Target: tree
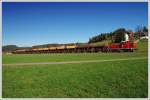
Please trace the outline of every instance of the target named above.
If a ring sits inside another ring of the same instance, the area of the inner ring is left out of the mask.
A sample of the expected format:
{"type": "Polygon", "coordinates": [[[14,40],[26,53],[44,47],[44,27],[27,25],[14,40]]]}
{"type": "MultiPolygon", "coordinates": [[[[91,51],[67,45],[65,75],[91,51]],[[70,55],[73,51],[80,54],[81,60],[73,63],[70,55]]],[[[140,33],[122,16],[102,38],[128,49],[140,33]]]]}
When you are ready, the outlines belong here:
{"type": "Polygon", "coordinates": [[[142,26],[138,25],[135,30],[136,32],[140,32],[144,29],[143,28],[142,26]]]}
{"type": "Polygon", "coordinates": [[[145,25],[143,28],[143,32],[148,32],[148,29],[145,25]]]}
{"type": "Polygon", "coordinates": [[[112,36],[112,33],[102,33],[98,35],[91,38],[90,38],[88,43],[92,43],[99,42],[105,40],[110,40],[112,36]]]}
{"type": "Polygon", "coordinates": [[[124,35],[124,33],[128,33],[127,32],[124,28],[120,28],[116,30],[113,32],[115,38],[114,42],[116,43],[120,43],[121,41],[125,40],[124,35]]]}

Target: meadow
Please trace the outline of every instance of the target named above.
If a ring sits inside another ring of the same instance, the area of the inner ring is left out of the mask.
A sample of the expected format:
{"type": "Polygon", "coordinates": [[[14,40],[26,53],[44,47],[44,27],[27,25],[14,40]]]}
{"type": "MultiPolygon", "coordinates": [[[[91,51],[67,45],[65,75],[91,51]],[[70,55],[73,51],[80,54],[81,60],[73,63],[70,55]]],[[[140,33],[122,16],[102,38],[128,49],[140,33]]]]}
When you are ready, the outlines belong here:
{"type": "Polygon", "coordinates": [[[91,97],[98,98],[127,98],[129,97],[134,98],[138,97],[142,98],[146,98],[148,95],[148,58],[131,60],[129,58],[140,58],[148,56],[147,49],[148,47],[147,40],[141,40],[138,44],[138,51],[131,53],[82,53],[74,54],[76,53],[68,54],[32,54],[10,55],[3,55],[3,64],[29,63],[30,62],[49,62],[72,61],[80,61],[93,60],[126,59],[130,60],[119,61],[113,61],[89,63],[67,64],[43,65],[33,65],[11,66],[3,66],[3,73],[2,77],[3,87],[2,94],[4,98],[8,98],[12,97],[16,98],[23,97],[35,97],[52,98],[56,97],[58,98],[62,97],[79,98],[87,98],[85,97],[93,98],[91,97]]]}

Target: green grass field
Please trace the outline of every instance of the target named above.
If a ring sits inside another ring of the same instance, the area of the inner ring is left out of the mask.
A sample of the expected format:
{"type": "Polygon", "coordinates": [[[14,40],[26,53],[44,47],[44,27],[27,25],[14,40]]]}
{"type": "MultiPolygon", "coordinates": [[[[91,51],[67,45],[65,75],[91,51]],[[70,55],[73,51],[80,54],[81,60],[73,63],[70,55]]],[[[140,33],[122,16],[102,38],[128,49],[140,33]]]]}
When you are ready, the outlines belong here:
{"type": "MultiPolygon", "coordinates": [[[[18,66],[3,66],[3,87],[2,94],[4,98],[13,97],[72,97],[70,98],[77,97],[91,97],[98,98],[96,97],[105,98],[118,98],[137,97],[146,98],[148,95],[148,59],[136,59],[138,60],[115,61],[102,62],[90,63],[66,64],[56,65],[58,64],[52,65],[30,65],[24,66],[26,65],[18,66]]],[[[19,55],[3,55],[3,64],[27,63],[32,62],[49,62],[72,61],[95,60],[121,59],[132,58],[148,57],[147,50],[147,40],[143,40],[138,43],[138,51],[131,53],[95,53],[73,54],[41,54],[19,55]]]]}

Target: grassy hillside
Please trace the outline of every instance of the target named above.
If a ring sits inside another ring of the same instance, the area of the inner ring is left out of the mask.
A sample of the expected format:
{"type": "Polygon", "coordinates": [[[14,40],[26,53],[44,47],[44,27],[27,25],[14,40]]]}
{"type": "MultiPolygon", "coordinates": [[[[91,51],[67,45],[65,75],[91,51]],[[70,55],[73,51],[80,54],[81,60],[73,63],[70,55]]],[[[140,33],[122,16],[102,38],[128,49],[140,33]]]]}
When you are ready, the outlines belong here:
{"type": "Polygon", "coordinates": [[[10,67],[6,67],[6,65],[3,69],[3,97],[92,97],[111,98],[115,97],[116,98],[123,97],[121,98],[134,97],[140,97],[144,98],[147,97],[147,93],[148,85],[147,81],[148,79],[147,64],[147,60],[142,60],[129,61],[107,62],[97,63],[81,64],[73,64],[51,65],[46,65],[24,66],[20,67],[18,66],[10,67]]]}
{"type": "Polygon", "coordinates": [[[142,39],[138,41],[140,42],[137,43],[137,48],[138,48],[137,52],[149,53],[148,52],[148,40],[146,39],[142,39]]]}

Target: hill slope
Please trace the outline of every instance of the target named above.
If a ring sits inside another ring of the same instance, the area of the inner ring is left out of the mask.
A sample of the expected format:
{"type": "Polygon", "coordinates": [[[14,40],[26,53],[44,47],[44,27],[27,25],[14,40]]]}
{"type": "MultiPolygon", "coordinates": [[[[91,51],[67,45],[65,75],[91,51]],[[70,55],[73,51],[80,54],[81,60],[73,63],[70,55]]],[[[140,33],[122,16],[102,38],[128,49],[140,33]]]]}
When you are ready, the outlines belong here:
{"type": "Polygon", "coordinates": [[[142,39],[138,41],[140,42],[137,43],[137,48],[138,48],[137,52],[143,52],[148,53],[148,40],[146,39],[142,39]]]}

